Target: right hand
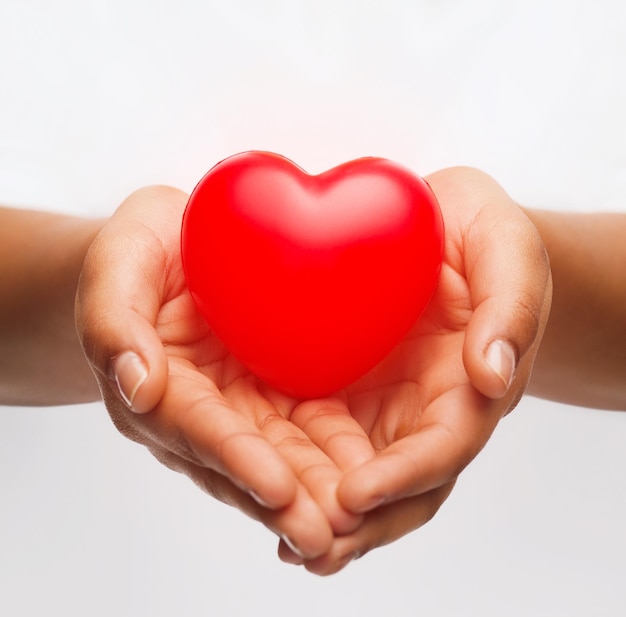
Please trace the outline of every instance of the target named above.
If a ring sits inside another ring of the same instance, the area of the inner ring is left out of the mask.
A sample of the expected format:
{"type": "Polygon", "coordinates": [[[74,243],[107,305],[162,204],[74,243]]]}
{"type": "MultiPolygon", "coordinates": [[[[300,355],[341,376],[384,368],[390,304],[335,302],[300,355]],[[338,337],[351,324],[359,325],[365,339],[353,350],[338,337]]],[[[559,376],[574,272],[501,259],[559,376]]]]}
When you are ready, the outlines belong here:
{"type": "Polygon", "coordinates": [[[324,575],[341,568],[352,558],[397,539],[428,521],[447,498],[459,474],[484,447],[501,418],[515,407],[526,388],[548,318],[552,294],[551,270],[541,238],[532,222],[491,177],[475,169],[454,168],[441,171],[427,178],[441,206],[446,232],[443,265],[440,280],[428,309],[404,340],[379,366],[347,389],[331,410],[313,401],[296,409],[290,418],[346,472],[338,487],[338,501],[349,511],[365,515],[363,524],[355,531],[336,538],[330,551],[316,560],[301,560],[282,543],[279,554],[286,562],[303,564],[310,570],[324,575]],[[357,467],[351,467],[351,451],[368,441],[376,454],[357,467]]]}

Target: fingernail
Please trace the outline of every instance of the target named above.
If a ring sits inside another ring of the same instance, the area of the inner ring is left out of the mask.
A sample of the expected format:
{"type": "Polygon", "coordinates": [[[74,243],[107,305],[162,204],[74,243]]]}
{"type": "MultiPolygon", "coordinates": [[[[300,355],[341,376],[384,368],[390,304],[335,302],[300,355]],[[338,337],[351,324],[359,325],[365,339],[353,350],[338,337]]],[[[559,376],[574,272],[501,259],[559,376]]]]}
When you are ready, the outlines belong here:
{"type": "Polygon", "coordinates": [[[284,535],[281,536],[285,543],[289,548],[292,551],[299,557],[304,559],[305,555],[302,552],[288,536],[284,535]]]}
{"type": "Polygon", "coordinates": [[[486,363],[502,382],[503,388],[501,395],[504,395],[510,386],[514,376],[516,361],[515,353],[512,347],[508,342],[501,340],[494,340],[488,347],[485,356],[486,363]]]}
{"type": "Polygon", "coordinates": [[[270,505],[257,494],[255,490],[248,489],[248,492],[251,497],[261,506],[266,508],[270,508],[270,505]]]}
{"type": "Polygon", "coordinates": [[[138,412],[134,405],[136,396],[140,388],[146,380],[148,376],[147,368],[139,356],[135,352],[127,351],[116,357],[113,362],[113,368],[114,378],[120,394],[127,406],[133,411],[138,412]]]}

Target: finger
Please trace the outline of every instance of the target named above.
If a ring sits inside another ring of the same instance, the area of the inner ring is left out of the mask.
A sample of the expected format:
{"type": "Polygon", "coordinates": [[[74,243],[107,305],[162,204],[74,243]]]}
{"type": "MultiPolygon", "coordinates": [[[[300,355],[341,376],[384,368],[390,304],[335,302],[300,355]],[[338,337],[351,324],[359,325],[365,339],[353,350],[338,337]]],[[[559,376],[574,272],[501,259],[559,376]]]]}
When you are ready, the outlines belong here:
{"type": "Polygon", "coordinates": [[[382,504],[421,494],[449,483],[459,474],[484,446],[501,416],[501,407],[506,404],[486,399],[470,385],[461,385],[441,395],[425,409],[418,426],[412,433],[388,446],[373,459],[347,474],[338,487],[338,500],[346,509],[356,512],[366,512],[378,507],[382,504]]]}
{"type": "Polygon", "coordinates": [[[335,534],[340,535],[352,532],[361,524],[363,518],[343,508],[337,499],[336,489],[345,472],[356,467],[375,456],[375,452],[367,435],[356,421],[351,416],[345,403],[339,397],[301,402],[290,413],[289,420],[295,426],[300,428],[312,446],[304,450],[300,444],[292,452],[284,455],[293,459],[292,465],[297,469],[299,478],[322,507],[329,518],[335,534]],[[302,456],[305,451],[308,455],[302,456]]]}
{"type": "Polygon", "coordinates": [[[287,506],[279,510],[266,509],[241,491],[228,490],[227,483],[222,477],[209,476],[206,470],[198,469],[199,475],[193,480],[205,490],[209,489],[215,497],[215,487],[219,486],[218,498],[242,511],[255,520],[259,521],[279,537],[298,559],[315,559],[329,550],[333,540],[333,532],[325,515],[317,503],[310,497],[305,489],[300,486],[293,501],[287,506]]]}
{"type": "Polygon", "coordinates": [[[405,499],[389,505],[383,506],[367,514],[363,523],[354,533],[346,536],[335,538],[329,551],[314,559],[303,559],[291,551],[285,543],[280,542],[278,552],[280,559],[286,563],[303,564],[308,571],[324,576],[336,573],[352,562],[374,549],[391,543],[424,525],[431,520],[449,495],[455,483],[450,483],[419,496],[405,499]]]}
{"type": "Polygon", "coordinates": [[[212,470],[196,465],[162,448],[150,448],[154,456],[168,468],[188,476],[203,491],[222,502],[239,510],[251,518],[264,524],[268,529],[277,534],[299,560],[316,558],[329,550],[333,539],[332,530],[323,512],[301,486],[292,502],[286,507],[278,511],[263,507],[247,493],[234,484],[226,477],[212,470]]]}
{"type": "Polygon", "coordinates": [[[212,382],[192,365],[184,360],[172,358],[169,365],[169,375],[163,396],[150,414],[138,415],[130,413],[124,407],[117,412],[123,416],[123,421],[142,433],[143,441],[155,444],[185,460],[198,466],[210,469],[228,478],[262,505],[272,509],[282,508],[291,504],[296,494],[298,481],[289,464],[265,437],[254,421],[225,400],[212,382]]]}
{"type": "Polygon", "coordinates": [[[477,256],[467,262],[468,280],[474,309],[467,328],[463,352],[464,363],[471,381],[484,395],[497,399],[507,392],[517,371],[521,380],[527,379],[527,361],[518,372],[519,366],[540,339],[548,315],[551,298],[550,272],[545,251],[535,229],[519,210],[517,216],[501,221],[497,228],[498,242],[490,241],[487,236],[493,230],[477,221],[467,239],[477,247],[471,253],[477,256]]]}
{"type": "Polygon", "coordinates": [[[359,513],[349,511],[340,504],[337,498],[337,488],[343,476],[340,470],[330,461],[321,457],[314,446],[305,449],[300,445],[293,444],[286,453],[284,446],[279,451],[287,458],[301,483],[323,511],[335,535],[342,535],[353,532],[362,522],[363,516],[359,513]]]}
{"type": "Polygon", "coordinates": [[[328,519],[322,509],[316,501],[312,499],[304,487],[299,486],[297,495],[293,502],[287,507],[276,511],[266,510],[262,511],[260,520],[269,528],[273,530],[281,537],[281,541],[287,544],[294,553],[303,559],[313,559],[327,552],[332,544],[333,538],[333,530],[328,519]]]}
{"type": "MultiPolygon", "coordinates": [[[[352,532],[360,525],[363,516],[348,511],[339,504],[336,493],[337,486],[344,475],[341,468],[312,440],[310,435],[298,426],[298,420],[307,424],[308,411],[318,409],[318,403],[313,401],[309,404],[301,404],[294,409],[288,419],[280,416],[274,417],[273,422],[263,422],[263,432],[269,442],[273,444],[290,466],[299,480],[323,510],[329,521],[335,534],[339,535],[352,532]]],[[[370,445],[367,453],[371,451],[370,445]]],[[[332,431],[332,421],[330,427],[332,431]]]]}
{"type": "Polygon", "coordinates": [[[344,472],[357,467],[375,456],[375,451],[367,434],[352,416],[345,402],[338,398],[328,398],[316,400],[306,401],[296,406],[289,417],[290,421],[301,429],[308,437],[314,443],[344,472]]]}
{"type": "Polygon", "coordinates": [[[76,303],[77,329],[88,360],[100,382],[108,381],[127,406],[135,412],[145,412],[153,408],[163,394],[167,372],[167,363],[163,346],[154,328],[159,309],[163,301],[165,275],[171,268],[171,259],[178,259],[178,232],[186,198],[185,194],[174,189],[157,187],[136,192],[122,205],[92,244],[86,257],[80,279],[76,303]]]}
{"type": "Polygon", "coordinates": [[[445,170],[428,178],[443,208],[463,229],[462,242],[463,265],[468,283],[473,311],[467,328],[463,354],[466,370],[474,386],[485,395],[492,398],[499,398],[507,392],[519,365],[523,362],[520,380],[526,379],[531,362],[525,357],[536,345],[546,321],[551,299],[551,280],[547,255],[536,228],[499,185],[487,175],[472,169],[445,170]]]}

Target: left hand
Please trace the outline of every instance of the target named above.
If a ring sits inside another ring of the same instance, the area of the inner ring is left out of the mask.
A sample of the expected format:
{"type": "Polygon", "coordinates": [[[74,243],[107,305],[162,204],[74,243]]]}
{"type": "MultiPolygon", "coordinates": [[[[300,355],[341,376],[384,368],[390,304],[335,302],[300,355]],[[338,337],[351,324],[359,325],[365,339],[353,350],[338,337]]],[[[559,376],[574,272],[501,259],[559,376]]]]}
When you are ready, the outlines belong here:
{"type": "Polygon", "coordinates": [[[346,472],[337,489],[338,501],[349,511],[366,514],[358,530],[335,539],[329,552],[313,560],[301,560],[282,542],[278,553],[285,562],[300,563],[319,575],[336,572],[357,556],[396,539],[428,521],[447,498],[460,472],[483,448],[501,418],[517,404],[526,387],[549,312],[551,297],[551,272],[540,237],[528,218],[494,180],[476,169],[460,168],[443,170],[427,178],[440,203],[446,228],[444,262],[438,287],[428,309],[404,341],[376,369],[334,399],[301,404],[289,417],[346,472]],[[355,467],[352,452],[362,448],[367,440],[378,455],[355,467]]]}
{"type": "MultiPolygon", "coordinates": [[[[298,403],[261,383],[227,352],[199,315],[185,284],[180,255],[180,226],[188,195],[168,187],[149,187],[133,193],[117,210],[91,245],[84,262],[76,300],[77,331],[112,420],[123,435],[145,446],[161,463],[190,477],[201,489],[262,522],[308,559],[327,553],[335,534],[348,533],[360,525],[362,515],[345,511],[337,502],[335,488],[343,475],[332,460],[287,418],[298,403]]],[[[357,453],[359,463],[373,454],[369,444],[357,453]]]]}

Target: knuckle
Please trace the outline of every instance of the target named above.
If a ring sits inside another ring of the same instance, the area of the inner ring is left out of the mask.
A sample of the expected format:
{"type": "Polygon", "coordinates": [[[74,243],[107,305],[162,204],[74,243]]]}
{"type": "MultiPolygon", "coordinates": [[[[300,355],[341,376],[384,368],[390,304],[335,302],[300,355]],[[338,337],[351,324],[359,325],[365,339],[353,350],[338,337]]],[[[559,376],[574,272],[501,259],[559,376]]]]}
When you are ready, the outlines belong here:
{"type": "Polygon", "coordinates": [[[518,353],[523,353],[529,347],[536,337],[540,329],[542,313],[542,304],[535,295],[525,292],[518,295],[511,308],[511,312],[514,322],[521,327],[519,341],[517,341],[518,347],[518,353]]]}

